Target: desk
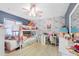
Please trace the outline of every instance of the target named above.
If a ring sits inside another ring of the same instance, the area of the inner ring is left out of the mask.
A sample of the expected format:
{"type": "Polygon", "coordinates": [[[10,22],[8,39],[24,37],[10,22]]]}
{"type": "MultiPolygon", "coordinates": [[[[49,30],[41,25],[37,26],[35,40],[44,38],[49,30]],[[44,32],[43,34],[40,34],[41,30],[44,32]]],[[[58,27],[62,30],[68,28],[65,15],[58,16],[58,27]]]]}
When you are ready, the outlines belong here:
{"type": "Polygon", "coordinates": [[[74,44],[74,43],[62,37],[59,37],[59,51],[61,55],[66,56],[76,56],[78,54],[75,54],[76,52],[68,47],[70,47],[70,46],[74,44]]]}

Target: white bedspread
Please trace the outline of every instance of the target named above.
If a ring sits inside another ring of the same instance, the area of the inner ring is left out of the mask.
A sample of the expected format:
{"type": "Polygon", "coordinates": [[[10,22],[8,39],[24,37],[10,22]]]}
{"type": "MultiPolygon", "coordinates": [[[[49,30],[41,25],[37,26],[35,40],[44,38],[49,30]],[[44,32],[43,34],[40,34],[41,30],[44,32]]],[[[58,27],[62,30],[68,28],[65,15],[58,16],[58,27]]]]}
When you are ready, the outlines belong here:
{"type": "Polygon", "coordinates": [[[10,52],[11,51],[19,47],[19,45],[17,41],[18,40],[5,40],[6,46],[6,50],[7,48],[10,52]]]}

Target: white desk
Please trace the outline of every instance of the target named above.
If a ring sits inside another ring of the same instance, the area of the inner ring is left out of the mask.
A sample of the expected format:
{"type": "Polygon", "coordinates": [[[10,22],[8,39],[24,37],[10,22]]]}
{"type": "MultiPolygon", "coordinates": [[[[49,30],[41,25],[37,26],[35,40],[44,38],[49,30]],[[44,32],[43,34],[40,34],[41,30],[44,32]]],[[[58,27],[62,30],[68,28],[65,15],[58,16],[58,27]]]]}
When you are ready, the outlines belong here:
{"type": "Polygon", "coordinates": [[[59,53],[64,56],[74,56],[74,54],[70,53],[66,48],[70,47],[71,44],[70,41],[69,41],[66,39],[62,37],[59,37],[59,53]]]}

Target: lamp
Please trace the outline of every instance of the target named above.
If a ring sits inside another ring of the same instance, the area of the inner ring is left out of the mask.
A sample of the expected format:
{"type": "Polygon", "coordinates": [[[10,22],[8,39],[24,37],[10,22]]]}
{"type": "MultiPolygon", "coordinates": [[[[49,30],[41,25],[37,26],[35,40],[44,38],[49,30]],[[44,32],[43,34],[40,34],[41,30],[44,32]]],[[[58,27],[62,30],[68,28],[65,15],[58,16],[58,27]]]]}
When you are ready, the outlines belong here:
{"type": "Polygon", "coordinates": [[[41,17],[43,12],[42,13],[41,9],[36,6],[37,5],[33,3],[28,6],[23,8],[24,11],[25,9],[26,13],[27,14],[30,16],[37,16],[41,17]]]}

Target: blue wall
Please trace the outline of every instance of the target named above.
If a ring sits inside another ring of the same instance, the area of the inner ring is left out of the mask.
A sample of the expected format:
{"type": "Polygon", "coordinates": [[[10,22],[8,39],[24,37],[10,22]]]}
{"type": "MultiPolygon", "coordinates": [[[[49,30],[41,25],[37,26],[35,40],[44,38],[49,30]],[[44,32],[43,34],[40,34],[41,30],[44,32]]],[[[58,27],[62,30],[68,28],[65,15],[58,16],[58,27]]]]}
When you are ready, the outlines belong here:
{"type": "Polygon", "coordinates": [[[24,24],[28,24],[29,22],[30,21],[21,17],[10,14],[6,12],[0,10],[0,23],[3,23],[4,22],[4,18],[8,18],[18,21],[22,22],[24,24]]]}
{"type": "Polygon", "coordinates": [[[76,4],[77,3],[70,3],[70,4],[65,15],[65,24],[68,28],[69,24],[69,16],[76,4]]]}

